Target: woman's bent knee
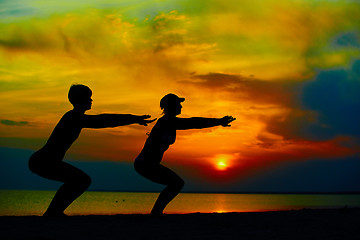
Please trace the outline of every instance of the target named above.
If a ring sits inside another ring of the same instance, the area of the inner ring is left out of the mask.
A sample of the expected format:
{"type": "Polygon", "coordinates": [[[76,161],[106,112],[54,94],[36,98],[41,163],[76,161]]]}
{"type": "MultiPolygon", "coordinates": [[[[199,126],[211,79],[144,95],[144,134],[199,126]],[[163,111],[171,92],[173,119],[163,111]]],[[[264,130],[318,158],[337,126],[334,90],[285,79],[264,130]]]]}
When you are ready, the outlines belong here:
{"type": "Polygon", "coordinates": [[[175,190],[179,191],[184,187],[184,183],[183,179],[179,178],[169,184],[168,186],[173,189],[177,189],[175,190]]]}
{"type": "Polygon", "coordinates": [[[179,186],[181,190],[183,188],[185,183],[183,179],[180,179],[179,182],[179,186]]]}

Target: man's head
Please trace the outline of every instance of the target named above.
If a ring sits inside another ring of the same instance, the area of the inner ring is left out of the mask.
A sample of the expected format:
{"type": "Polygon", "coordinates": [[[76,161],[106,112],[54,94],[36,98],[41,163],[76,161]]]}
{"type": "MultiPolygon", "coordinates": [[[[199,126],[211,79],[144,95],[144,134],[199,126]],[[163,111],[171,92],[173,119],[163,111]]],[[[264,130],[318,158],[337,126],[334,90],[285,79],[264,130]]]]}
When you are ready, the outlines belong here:
{"type": "Polygon", "coordinates": [[[79,107],[83,109],[87,110],[91,109],[91,105],[92,101],[91,96],[92,96],[92,92],[90,88],[84,85],[79,84],[75,84],[71,86],[68,93],[68,98],[70,102],[74,107],[79,108],[79,107]]]}

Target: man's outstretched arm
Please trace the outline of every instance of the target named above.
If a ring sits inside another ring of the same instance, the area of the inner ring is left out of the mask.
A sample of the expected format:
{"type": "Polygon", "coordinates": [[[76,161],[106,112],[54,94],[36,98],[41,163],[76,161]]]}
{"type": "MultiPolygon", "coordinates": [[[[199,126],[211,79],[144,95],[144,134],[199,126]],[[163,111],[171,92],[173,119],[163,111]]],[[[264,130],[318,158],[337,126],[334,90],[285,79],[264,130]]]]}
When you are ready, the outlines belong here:
{"type": "Polygon", "coordinates": [[[121,114],[100,114],[98,115],[85,115],[84,120],[84,124],[83,124],[85,128],[101,128],[114,127],[127,125],[132,124],[137,124],[147,126],[147,124],[152,122],[156,120],[157,119],[148,120],[152,116],[148,115],[143,115],[121,114]]]}

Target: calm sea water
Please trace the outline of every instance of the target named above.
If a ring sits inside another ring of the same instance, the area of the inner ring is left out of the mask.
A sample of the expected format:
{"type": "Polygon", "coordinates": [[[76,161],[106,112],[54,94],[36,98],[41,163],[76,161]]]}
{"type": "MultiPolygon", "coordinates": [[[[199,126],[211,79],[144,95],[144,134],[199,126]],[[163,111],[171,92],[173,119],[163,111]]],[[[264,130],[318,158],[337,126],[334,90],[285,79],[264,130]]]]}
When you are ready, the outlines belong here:
{"type": "MultiPolygon", "coordinates": [[[[360,194],[213,194],[191,193],[181,193],[170,203],[166,209],[165,213],[189,213],[200,212],[204,213],[221,212],[245,212],[262,211],[285,210],[293,210],[305,208],[332,208],[353,207],[360,207],[360,194]]],[[[149,213],[159,193],[139,193],[117,192],[85,192],[85,193],[72,204],[65,212],[69,215],[97,215],[102,214],[106,215],[121,214],[144,214],[149,213]]],[[[37,191],[15,190],[0,190],[0,216],[7,216],[11,215],[16,216],[41,215],[46,209],[55,193],[54,191],[37,191]]]]}

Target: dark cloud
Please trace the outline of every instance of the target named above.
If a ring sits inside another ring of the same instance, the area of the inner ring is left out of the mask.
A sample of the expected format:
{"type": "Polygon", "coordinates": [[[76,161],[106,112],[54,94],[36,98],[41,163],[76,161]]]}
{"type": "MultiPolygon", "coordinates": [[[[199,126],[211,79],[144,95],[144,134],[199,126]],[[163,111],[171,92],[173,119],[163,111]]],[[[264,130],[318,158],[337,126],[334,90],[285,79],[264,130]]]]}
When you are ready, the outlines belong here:
{"type": "Polygon", "coordinates": [[[350,69],[344,69],[325,71],[319,73],[315,81],[311,82],[305,86],[303,93],[303,101],[305,108],[318,112],[318,119],[315,125],[312,126],[312,130],[317,134],[326,138],[331,138],[337,135],[348,135],[360,137],[360,73],[360,60],[356,60],[350,69]]]}
{"type": "Polygon", "coordinates": [[[218,73],[208,73],[210,74],[202,75],[193,75],[193,78],[203,80],[200,82],[194,82],[194,84],[196,84],[204,86],[208,88],[217,89],[228,89],[232,87],[236,89],[238,89],[246,80],[247,79],[239,75],[234,75],[218,73]]]}
{"type": "Polygon", "coordinates": [[[180,31],[185,29],[186,22],[179,16],[177,12],[173,11],[168,14],[163,13],[157,16],[152,20],[150,25],[151,29],[149,38],[152,39],[153,49],[154,47],[154,52],[160,52],[178,45],[183,45],[186,41],[184,34],[180,31]]]}
{"type": "Polygon", "coordinates": [[[284,115],[278,116],[274,116],[270,118],[264,117],[267,124],[267,128],[266,129],[268,132],[283,136],[287,140],[291,139],[296,140],[305,139],[309,140],[318,138],[317,134],[312,132],[311,128],[316,122],[317,115],[316,112],[308,111],[297,109],[292,109],[287,115],[283,116],[284,115]]]}
{"type": "Polygon", "coordinates": [[[4,120],[0,120],[0,123],[4,125],[13,126],[24,126],[29,125],[29,122],[25,121],[17,121],[2,119],[4,120]]]}
{"type": "Polygon", "coordinates": [[[302,104],[301,108],[293,110],[285,119],[282,117],[273,118],[268,123],[268,131],[284,136],[286,138],[301,138],[309,140],[329,140],[339,136],[348,136],[354,139],[358,142],[360,138],[360,72],[360,60],[356,60],[349,69],[336,69],[323,71],[319,72],[314,80],[305,84],[302,90],[301,100],[302,104]]]}
{"type": "Polygon", "coordinates": [[[346,32],[342,34],[335,38],[335,40],[333,44],[336,46],[347,47],[353,47],[360,48],[360,43],[359,38],[360,40],[359,32],[346,32]]]}
{"type": "Polygon", "coordinates": [[[6,49],[31,49],[35,50],[46,49],[52,48],[56,46],[57,42],[58,41],[53,38],[53,34],[49,34],[49,32],[53,33],[53,30],[49,29],[46,25],[46,21],[38,21],[33,27],[29,28],[29,26],[23,25],[12,25],[11,28],[4,28],[5,35],[0,40],[0,45],[6,49]]]}
{"type": "Polygon", "coordinates": [[[301,89],[303,83],[295,81],[283,81],[285,80],[267,81],[257,79],[252,76],[247,77],[239,75],[235,75],[219,73],[211,73],[204,75],[199,75],[193,74],[191,80],[186,81],[182,81],[182,83],[189,84],[202,88],[206,88],[213,91],[222,91],[232,93],[234,98],[240,101],[243,100],[247,100],[256,103],[275,104],[285,106],[294,106],[298,104],[300,95],[299,89],[301,89]]]}

